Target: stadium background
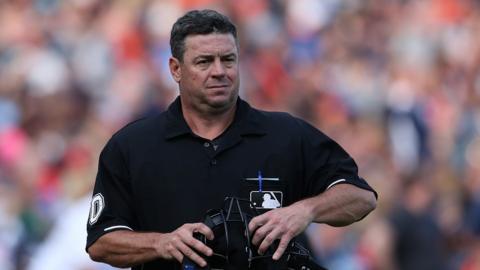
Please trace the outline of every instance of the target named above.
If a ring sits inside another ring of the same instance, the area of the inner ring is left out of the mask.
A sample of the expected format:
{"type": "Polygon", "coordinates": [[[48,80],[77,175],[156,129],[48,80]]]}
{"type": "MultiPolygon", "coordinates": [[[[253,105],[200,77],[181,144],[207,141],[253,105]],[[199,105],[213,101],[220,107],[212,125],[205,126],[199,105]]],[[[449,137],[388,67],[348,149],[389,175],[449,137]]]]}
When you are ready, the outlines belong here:
{"type": "Polygon", "coordinates": [[[241,96],[256,106],[270,110],[285,110],[306,119],[335,139],[358,160],[360,172],[380,194],[377,210],[360,223],[343,228],[315,225],[307,229],[317,256],[329,269],[349,270],[386,269],[480,269],[480,0],[248,0],[236,1],[192,0],[172,1],[150,0],[136,1],[116,0],[2,0],[0,4],[0,269],[62,269],[85,270],[110,269],[107,265],[91,263],[83,250],[88,207],[99,151],[111,134],[131,120],[163,110],[178,93],[167,69],[169,30],[174,20],[188,9],[210,7],[226,13],[235,21],[239,29],[241,48],[241,96]]]}

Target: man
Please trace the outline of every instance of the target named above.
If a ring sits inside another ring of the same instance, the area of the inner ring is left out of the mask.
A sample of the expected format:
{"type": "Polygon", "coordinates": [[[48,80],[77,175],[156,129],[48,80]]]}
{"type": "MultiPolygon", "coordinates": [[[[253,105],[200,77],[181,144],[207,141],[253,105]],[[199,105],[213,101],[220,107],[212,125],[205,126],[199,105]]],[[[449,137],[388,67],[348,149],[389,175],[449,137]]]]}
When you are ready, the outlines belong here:
{"type": "Polygon", "coordinates": [[[252,199],[252,195],[268,191],[280,200],[281,207],[267,211],[251,220],[248,227],[254,234],[251,242],[257,246],[259,253],[264,253],[276,239],[279,243],[272,260],[279,260],[291,239],[302,232],[312,221],[337,226],[343,226],[359,220],[376,207],[376,195],[364,180],[358,177],[356,164],[339,145],[305,122],[284,113],[263,112],[252,108],[238,97],[239,81],[239,51],[235,26],[224,16],[212,10],[190,11],[176,21],[172,29],[170,42],[172,53],[169,63],[171,74],[179,86],[180,95],[167,111],[156,117],[144,119],[132,123],[113,135],[101,154],[88,225],[87,251],[93,260],[105,262],[115,266],[137,269],[177,269],[185,256],[201,266],[206,265],[206,258],[214,252],[202,242],[193,237],[193,233],[200,233],[210,240],[214,238],[212,230],[201,222],[207,209],[220,208],[225,197],[230,196],[252,199]]]}

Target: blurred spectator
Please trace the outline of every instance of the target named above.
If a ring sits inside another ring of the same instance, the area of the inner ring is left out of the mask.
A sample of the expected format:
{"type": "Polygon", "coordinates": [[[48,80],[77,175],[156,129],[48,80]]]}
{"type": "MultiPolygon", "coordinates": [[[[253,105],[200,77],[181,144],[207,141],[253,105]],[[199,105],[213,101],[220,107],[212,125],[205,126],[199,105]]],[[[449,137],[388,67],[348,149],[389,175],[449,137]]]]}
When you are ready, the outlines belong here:
{"type": "Polygon", "coordinates": [[[85,252],[83,246],[78,244],[84,241],[86,234],[84,223],[85,215],[90,206],[90,196],[85,196],[63,211],[62,215],[49,234],[49,236],[38,249],[35,253],[28,268],[30,270],[36,270],[49,269],[53,270],[74,269],[84,270],[91,269],[115,269],[107,265],[93,262],[85,252]]]}
{"type": "Polygon", "coordinates": [[[394,259],[398,268],[404,270],[423,269],[427,270],[439,269],[447,269],[445,258],[446,250],[445,240],[441,233],[439,225],[431,211],[433,197],[425,180],[420,177],[409,181],[402,192],[403,198],[397,209],[392,212],[391,216],[391,220],[393,228],[393,241],[394,259]]]}

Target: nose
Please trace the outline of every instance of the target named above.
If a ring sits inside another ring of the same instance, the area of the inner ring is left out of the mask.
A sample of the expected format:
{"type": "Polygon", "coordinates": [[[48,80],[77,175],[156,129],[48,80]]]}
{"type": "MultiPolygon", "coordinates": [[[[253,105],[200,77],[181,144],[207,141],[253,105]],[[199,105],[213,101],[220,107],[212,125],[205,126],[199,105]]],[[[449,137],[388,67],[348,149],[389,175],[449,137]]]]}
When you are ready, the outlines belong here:
{"type": "Polygon", "coordinates": [[[213,63],[211,73],[212,77],[221,77],[225,76],[226,71],[224,66],[221,60],[217,58],[213,63]]]}

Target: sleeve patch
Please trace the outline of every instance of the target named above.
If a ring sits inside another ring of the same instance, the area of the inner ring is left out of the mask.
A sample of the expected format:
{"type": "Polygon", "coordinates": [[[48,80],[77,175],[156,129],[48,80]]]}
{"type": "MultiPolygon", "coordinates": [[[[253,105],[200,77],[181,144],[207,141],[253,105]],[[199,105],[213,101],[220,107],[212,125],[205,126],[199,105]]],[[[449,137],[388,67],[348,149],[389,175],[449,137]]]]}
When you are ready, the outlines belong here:
{"type": "Polygon", "coordinates": [[[89,220],[89,224],[92,225],[96,223],[105,207],[105,203],[103,195],[100,193],[96,193],[93,197],[91,202],[89,220]]]}

